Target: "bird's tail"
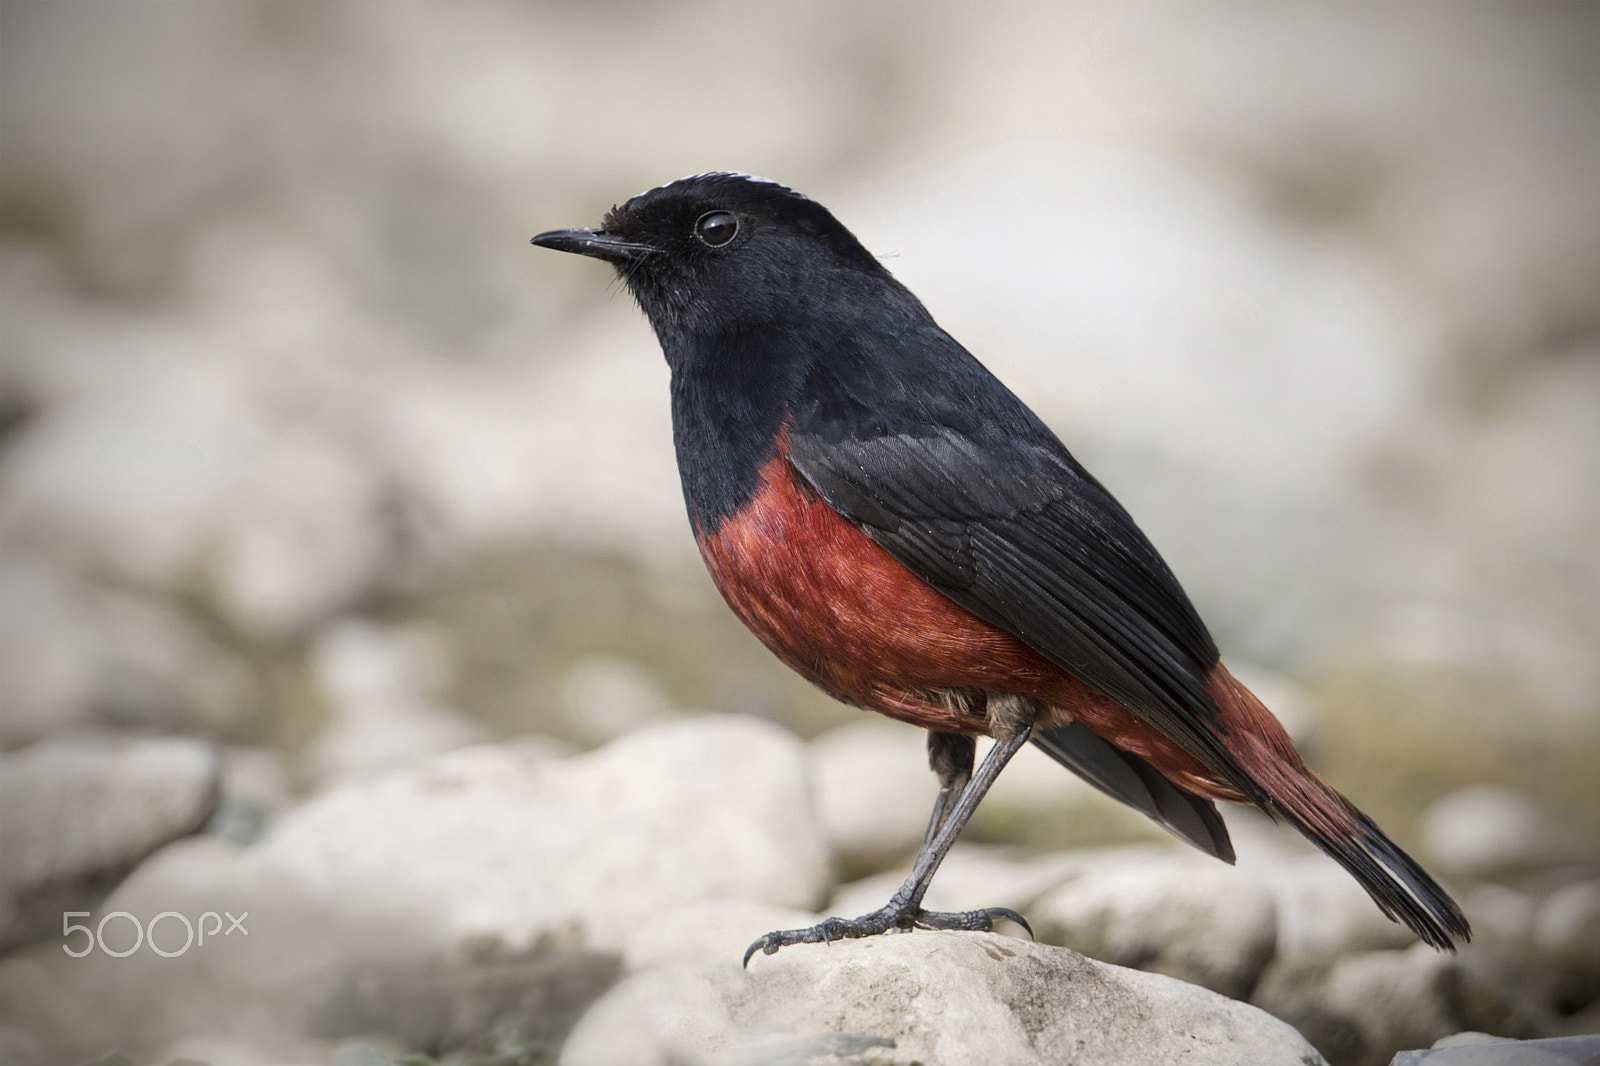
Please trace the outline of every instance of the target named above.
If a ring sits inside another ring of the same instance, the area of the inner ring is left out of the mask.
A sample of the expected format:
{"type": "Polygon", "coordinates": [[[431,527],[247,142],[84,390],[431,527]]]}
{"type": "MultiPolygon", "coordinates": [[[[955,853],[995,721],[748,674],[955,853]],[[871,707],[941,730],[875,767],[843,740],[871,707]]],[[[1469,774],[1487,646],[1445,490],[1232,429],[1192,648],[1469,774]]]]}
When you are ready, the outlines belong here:
{"type": "Polygon", "coordinates": [[[1208,689],[1220,709],[1221,743],[1270,798],[1271,813],[1280,814],[1357,880],[1387,916],[1408,926],[1424,941],[1441,950],[1454,950],[1456,940],[1470,940],[1471,930],[1465,916],[1450,895],[1370,819],[1305,765],[1283,728],[1257,698],[1219,663],[1208,675],[1208,689]]]}

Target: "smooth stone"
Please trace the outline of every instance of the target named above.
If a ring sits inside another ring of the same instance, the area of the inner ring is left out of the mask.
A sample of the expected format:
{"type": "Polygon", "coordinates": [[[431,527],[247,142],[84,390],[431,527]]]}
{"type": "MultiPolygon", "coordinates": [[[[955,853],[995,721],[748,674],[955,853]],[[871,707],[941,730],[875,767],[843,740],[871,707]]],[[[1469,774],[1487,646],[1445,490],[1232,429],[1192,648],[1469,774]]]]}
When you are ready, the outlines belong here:
{"type": "Polygon", "coordinates": [[[202,828],[217,805],[220,766],[216,748],[201,741],[173,738],[130,739],[114,735],[47,741],[0,758],[0,840],[4,840],[5,862],[0,868],[0,939],[13,947],[28,940],[61,934],[62,911],[86,908],[110,888],[115,878],[164,844],[202,828]]]}
{"type": "Polygon", "coordinates": [[[1171,848],[1131,848],[1108,851],[1070,880],[1046,893],[1030,907],[1029,917],[1041,941],[1071,947],[1100,960],[1167,974],[1237,998],[1247,997],[1261,971],[1273,955],[1277,938],[1276,906],[1271,892],[1251,876],[1194,851],[1171,848]]]}
{"type": "MultiPolygon", "coordinates": [[[[148,1056],[183,1036],[232,1036],[268,1054],[290,1054],[305,1041],[391,1032],[413,1047],[454,1047],[501,1023],[529,1026],[555,1041],[618,976],[627,957],[644,964],[718,957],[733,965],[750,940],[811,913],[831,886],[830,856],[811,809],[803,743],[779,727],[754,718],[708,716],[643,729],[594,752],[560,758],[540,743],[483,745],[440,756],[417,767],[336,787],[279,817],[259,840],[245,848],[215,835],[180,841],[145,861],[87,922],[119,909],[144,922],[169,910],[196,922],[205,912],[248,914],[243,933],[214,934],[171,959],[142,949],[126,957],[65,958],[58,942],[0,960],[0,1021],[30,1032],[56,1058],[80,1060],[113,1045],[148,1056]]],[[[160,927],[165,951],[181,948],[184,930],[171,918],[160,927]]]]}
{"type": "Polygon", "coordinates": [[[1440,873],[1485,878],[1547,868],[1594,858],[1593,849],[1578,834],[1539,809],[1528,796],[1504,786],[1478,786],[1453,792],[1426,808],[1420,824],[1423,854],[1440,873]]]}
{"type": "Polygon", "coordinates": [[[753,960],[747,970],[728,964],[655,970],[629,978],[606,995],[581,1021],[562,1052],[561,1066],[662,1066],[683,1061],[713,1064],[800,1063],[825,1054],[863,1054],[863,1061],[884,1064],[937,1063],[941,1066],[1038,1066],[1069,1061],[1078,1066],[1141,1066],[1176,1061],[1195,1066],[1314,1066],[1325,1061],[1293,1028],[1257,1009],[1167,977],[1098,963],[1067,949],[992,934],[919,931],[823,945],[797,945],[753,960]]]}

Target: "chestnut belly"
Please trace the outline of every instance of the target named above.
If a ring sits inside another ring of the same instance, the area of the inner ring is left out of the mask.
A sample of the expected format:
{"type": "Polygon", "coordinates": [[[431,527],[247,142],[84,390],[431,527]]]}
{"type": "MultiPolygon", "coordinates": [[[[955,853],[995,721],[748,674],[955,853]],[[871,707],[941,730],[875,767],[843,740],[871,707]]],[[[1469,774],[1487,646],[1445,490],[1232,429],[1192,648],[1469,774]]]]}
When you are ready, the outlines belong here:
{"type": "Polygon", "coordinates": [[[698,541],[703,560],[728,604],[767,647],[799,673],[842,700],[934,730],[986,732],[981,705],[969,707],[962,693],[978,691],[1012,692],[1056,702],[1077,682],[1013,635],[981,619],[936,591],[808,489],[781,453],[764,466],[758,490],[747,505],[698,541]]]}
{"type": "Polygon", "coordinates": [[[1039,727],[1075,719],[1112,744],[1148,760],[1174,782],[1200,794],[1232,800],[1240,796],[1177,743],[1129,709],[1068,673],[1010,632],[981,619],[934,589],[832,508],[802,481],[781,451],[762,468],[759,486],[749,503],[697,539],[702,558],[725,600],[751,631],[787,665],[838,699],[930,730],[976,734],[990,733],[980,693],[1007,693],[1032,697],[1044,706],[1039,727]]]}

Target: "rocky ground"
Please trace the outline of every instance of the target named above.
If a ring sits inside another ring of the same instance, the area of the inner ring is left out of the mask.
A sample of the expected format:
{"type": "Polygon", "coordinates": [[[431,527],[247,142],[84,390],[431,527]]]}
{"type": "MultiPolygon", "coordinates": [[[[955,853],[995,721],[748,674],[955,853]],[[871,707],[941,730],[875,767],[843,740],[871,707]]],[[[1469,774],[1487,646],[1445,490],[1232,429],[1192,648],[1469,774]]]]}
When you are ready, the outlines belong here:
{"type": "MultiPolygon", "coordinates": [[[[1315,1062],[1363,1066],[1462,1032],[1551,1040],[1600,1030],[1600,226],[1593,5],[1277,9],[1148,5],[771,5],[682,0],[664,5],[0,5],[0,980],[0,1061],[74,1064],[121,1049],[131,1064],[412,1063],[1315,1062]],[[933,886],[931,905],[1016,907],[1039,936],[924,934],[736,959],[765,930],[876,908],[903,874],[933,797],[917,733],[838,706],[789,675],[731,618],[698,568],[673,467],[664,367],[646,328],[599,267],[527,249],[532,232],[594,222],[609,204],[656,182],[716,166],[770,173],[827,202],[1118,493],[1174,566],[1239,674],[1272,705],[1312,760],[1453,888],[1478,934],[1456,957],[1420,948],[1330,863],[1264,819],[1233,815],[1237,867],[1188,852],[1031,752],[1008,768],[933,886]]],[[[1480,1054],[1465,1036],[1439,1066],[1480,1054]]]]}
{"type": "MultiPolygon", "coordinates": [[[[52,740],[3,758],[11,928],[37,941],[0,962],[3,1036],[22,1061],[82,1061],[117,1047],[144,1061],[323,1062],[350,1041],[457,1062],[660,1063],[694,1061],[800,1062],[827,1053],[874,1062],[1057,1062],[1173,1061],[1375,1063],[1465,1029],[1527,1039],[1589,1031],[1600,1019],[1600,865],[1582,837],[1508,789],[1470,789],[1447,796],[1425,812],[1423,857],[1457,890],[1479,935],[1459,956],[1438,955],[1383,918],[1352,880],[1293,836],[1259,818],[1234,818],[1239,864],[1235,868],[1167,841],[1038,852],[979,842],[958,845],[927,898],[939,910],[1004,905],[1028,915],[1037,936],[919,932],[868,943],[797,947],[739,969],[741,950],[764,931],[873,910],[892,892],[919,837],[931,791],[916,730],[883,722],[844,726],[808,744],[787,729],[750,716],[676,714],[657,696],[658,720],[585,754],[548,739],[476,744],[383,770],[355,767],[296,804],[271,786],[287,775],[273,753],[179,741],[52,740]],[[99,939],[23,923],[36,910],[84,910],[99,939]],[[206,911],[240,917],[243,926],[187,947],[184,918],[204,934],[206,911]],[[10,862],[12,842],[54,840],[50,861],[10,862]],[[141,948],[129,920],[120,911],[150,930],[141,948]],[[843,881],[844,859],[862,876],[843,881]]],[[[1029,750],[992,796],[1004,819],[1122,819],[1118,809],[1029,750]]]]}

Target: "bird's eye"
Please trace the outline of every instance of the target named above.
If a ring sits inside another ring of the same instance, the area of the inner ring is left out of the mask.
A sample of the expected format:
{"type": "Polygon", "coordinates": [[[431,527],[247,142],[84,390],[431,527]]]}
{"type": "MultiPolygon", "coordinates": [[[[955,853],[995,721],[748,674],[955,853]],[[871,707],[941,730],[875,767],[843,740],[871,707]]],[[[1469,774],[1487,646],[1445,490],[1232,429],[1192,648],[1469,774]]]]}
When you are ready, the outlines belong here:
{"type": "Polygon", "coordinates": [[[697,238],[708,246],[717,247],[727,244],[738,233],[739,225],[737,217],[730,212],[718,210],[709,212],[701,216],[695,224],[694,231],[697,238]]]}

